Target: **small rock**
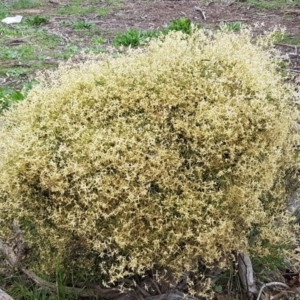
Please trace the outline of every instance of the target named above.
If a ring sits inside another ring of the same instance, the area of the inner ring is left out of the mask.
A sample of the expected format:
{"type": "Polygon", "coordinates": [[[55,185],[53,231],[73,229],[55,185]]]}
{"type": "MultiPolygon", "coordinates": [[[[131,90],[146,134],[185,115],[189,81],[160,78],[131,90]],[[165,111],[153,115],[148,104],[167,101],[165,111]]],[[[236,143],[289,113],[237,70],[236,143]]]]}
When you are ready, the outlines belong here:
{"type": "Polygon", "coordinates": [[[4,18],[2,21],[3,23],[8,24],[19,23],[21,22],[23,17],[20,15],[16,15],[18,16],[4,18]]]}

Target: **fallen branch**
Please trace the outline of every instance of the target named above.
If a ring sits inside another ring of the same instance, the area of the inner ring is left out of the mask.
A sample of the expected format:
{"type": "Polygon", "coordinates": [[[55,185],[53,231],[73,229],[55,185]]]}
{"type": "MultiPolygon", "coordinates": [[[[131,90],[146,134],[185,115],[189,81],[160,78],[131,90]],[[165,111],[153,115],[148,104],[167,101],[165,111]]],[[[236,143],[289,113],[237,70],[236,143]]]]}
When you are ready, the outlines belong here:
{"type": "Polygon", "coordinates": [[[204,11],[199,7],[195,7],[195,10],[200,12],[202,17],[205,22],[206,19],[206,15],[204,11]]]}
{"type": "Polygon", "coordinates": [[[58,37],[62,39],[67,43],[69,43],[69,39],[59,32],[52,30],[48,30],[49,33],[58,37]]]}
{"type": "Polygon", "coordinates": [[[237,19],[235,18],[233,19],[225,19],[225,20],[223,19],[216,22],[222,23],[233,22],[244,22],[249,21],[249,19],[241,18],[237,19]]]}
{"type": "MultiPolygon", "coordinates": [[[[110,299],[114,299],[122,293],[119,289],[103,289],[99,286],[94,286],[97,288],[91,289],[80,288],[72,287],[64,287],[66,293],[70,295],[74,295],[82,297],[88,297],[99,296],[102,298],[110,299]]],[[[49,291],[56,292],[57,290],[57,286],[55,283],[51,283],[43,279],[38,276],[33,272],[31,270],[21,269],[23,273],[24,273],[31,279],[39,286],[48,289],[49,291]]]]}
{"type": "Polygon", "coordinates": [[[14,268],[19,264],[19,260],[11,248],[8,246],[0,239],[0,250],[3,254],[4,257],[11,266],[13,268],[14,268]]]}
{"type": "Polygon", "coordinates": [[[282,11],[283,13],[287,14],[291,14],[300,15],[300,10],[296,9],[286,9],[282,11]]]}
{"type": "Polygon", "coordinates": [[[274,43],[274,45],[279,46],[281,46],[293,48],[297,48],[297,45],[286,44],[282,43],[274,43]]]}

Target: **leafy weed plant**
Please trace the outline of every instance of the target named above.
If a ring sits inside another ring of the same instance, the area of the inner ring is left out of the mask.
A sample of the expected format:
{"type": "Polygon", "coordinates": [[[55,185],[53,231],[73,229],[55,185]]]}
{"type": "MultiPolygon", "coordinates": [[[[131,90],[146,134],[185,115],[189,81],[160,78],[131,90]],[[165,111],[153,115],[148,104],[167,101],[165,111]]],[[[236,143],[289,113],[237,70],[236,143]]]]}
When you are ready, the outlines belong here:
{"type": "Polygon", "coordinates": [[[101,37],[96,37],[92,39],[92,43],[96,45],[101,45],[105,43],[106,41],[106,39],[101,37]]]}
{"type": "Polygon", "coordinates": [[[75,30],[82,30],[91,29],[93,25],[93,24],[85,20],[81,20],[83,21],[79,21],[75,23],[73,23],[72,28],[75,30]]]}
{"type": "Polygon", "coordinates": [[[49,18],[47,17],[35,16],[33,17],[27,18],[25,21],[26,24],[33,26],[41,26],[39,25],[47,23],[49,22],[49,18]]]}
{"type": "Polygon", "coordinates": [[[154,37],[158,37],[159,33],[155,31],[141,31],[134,29],[129,29],[129,30],[125,32],[118,35],[114,40],[114,45],[117,46],[130,46],[135,47],[139,46],[143,44],[149,39],[154,37]]]}
{"type": "Polygon", "coordinates": [[[191,21],[188,19],[184,17],[183,17],[179,19],[172,20],[170,24],[168,25],[166,33],[167,32],[174,30],[172,31],[180,31],[184,33],[189,34],[191,33],[191,21]]]}
{"type": "Polygon", "coordinates": [[[237,31],[241,30],[242,26],[242,23],[240,22],[223,22],[225,23],[221,23],[219,27],[220,27],[221,30],[230,31],[237,31]]]}
{"type": "Polygon", "coordinates": [[[280,30],[278,31],[274,31],[272,35],[271,36],[272,39],[274,43],[279,43],[285,41],[288,37],[288,36],[284,30],[280,30]]]}
{"type": "MultiPolygon", "coordinates": [[[[182,18],[174,20],[168,25],[166,29],[162,30],[157,30],[141,31],[134,29],[130,29],[127,31],[118,35],[114,40],[114,46],[129,46],[136,47],[144,44],[152,38],[156,38],[161,35],[165,35],[172,31],[180,31],[187,34],[191,34],[191,21],[183,16],[182,18]]],[[[197,25],[194,27],[198,28],[201,26],[197,25]]]]}
{"type": "Polygon", "coordinates": [[[0,87],[0,113],[9,108],[15,103],[20,101],[24,99],[24,95],[22,92],[10,89],[11,88],[4,88],[0,87]]]}
{"type": "Polygon", "coordinates": [[[8,87],[0,87],[0,113],[1,113],[9,108],[14,104],[22,100],[27,96],[29,92],[34,86],[38,84],[38,82],[34,80],[32,80],[32,81],[24,83],[22,89],[20,90],[15,90],[8,87]]]}

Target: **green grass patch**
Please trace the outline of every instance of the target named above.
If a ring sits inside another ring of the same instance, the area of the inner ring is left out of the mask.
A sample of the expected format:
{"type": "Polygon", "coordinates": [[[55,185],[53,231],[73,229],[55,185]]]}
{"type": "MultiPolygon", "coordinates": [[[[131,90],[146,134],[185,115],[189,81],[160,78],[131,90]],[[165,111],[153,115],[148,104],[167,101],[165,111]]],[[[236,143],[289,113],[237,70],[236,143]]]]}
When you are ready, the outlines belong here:
{"type": "Polygon", "coordinates": [[[0,3],[0,18],[2,19],[8,16],[9,16],[9,8],[7,4],[5,3],[0,3]]]}
{"type": "Polygon", "coordinates": [[[82,51],[81,50],[77,45],[73,44],[68,44],[64,47],[64,51],[56,56],[58,57],[56,58],[65,59],[69,59],[72,55],[77,54],[78,54],[82,51]]]}
{"type": "Polygon", "coordinates": [[[48,19],[44,18],[31,18],[29,23],[35,26],[28,25],[27,22],[24,24],[18,24],[11,27],[7,27],[4,25],[0,24],[0,34],[4,36],[4,38],[0,40],[0,46],[2,51],[0,53],[0,59],[3,60],[36,60],[43,59],[50,54],[53,55],[53,49],[57,47],[59,43],[63,40],[58,36],[54,35],[42,28],[33,24],[41,24],[48,19]],[[20,40],[19,44],[12,44],[15,40],[20,40]]]}
{"type": "Polygon", "coordinates": [[[272,38],[274,43],[279,43],[283,41],[288,37],[286,33],[282,30],[278,31],[276,31],[272,34],[272,38]]]}
{"type": "Polygon", "coordinates": [[[114,4],[118,4],[124,2],[121,0],[106,0],[107,3],[114,4]]]}
{"type": "Polygon", "coordinates": [[[11,88],[4,88],[0,87],[0,113],[12,106],[15,103],[19,101],[24,99],[24,95],[22,92],[10,89],[11,88]]]}
{"type": "MultiPolygon", "coordinates": [[[[0,23],[0,35],[7,39],[7,38],[14,37],[18,37],[23,35],[24,37],[24,32],[21,31],[19,26],[15,25],[16,26],[11,26],[9,27],[2,23],[0,23]]],[[[0,41],[0,45],[2,44],[3,40],[2,38],[0,41]]]]}
{"type": "Polygon", "coordinates": [[[92,13],[95,11],[95,7],[91,5],[89,6],[83,6],[83,4],[82,0],[74,0],[69,4],[59,8],[57,11],[58,14],[67,15],[85,15],[91,13],[92,13]]]}
{"type": "Polygon", "coordinates": [[[112,7],[100,7],[102,8],[97,8],[96,11],[96,15],[99,17],[104,17],[108,16],[111,12],[112,11],[112,7]]]}
{"type": "Polygon", "coordinates": [[[0,87],[0,113],[1,113],[5,110],[9,109],[12,105],[22,100],[26,97],[28,93],[38,82],[34,80],[33,80],[23,84],[22,88],[20,90],[14,89],[7,87],[0,87]]]}
{"type": "Polygon", "coordinates": [[[300,3],[300,0],[294,0],[291,4],[291,1],[287,0],[281,0],[269,1],[251,0],[247,0],[247,4],[249,4],[257,8],[264,9],[277,9],[282,7],[288,4],[292,5],[300,3]]]}
{"type": "Polygon", "coordinates": [[[41,1],[35,0],[19,0],[15,2],[14,2],[11,7],[13,9],[27,9],[39,7],[41,5],[41,1]]]}
{"type": "Polygon", "coordinates": [[[59,14],[66,15],[85,15],[94,11],[95,10],[91,7],[80,8],[80,7],[72,5],[68,5],[62,8],[58,9],[57,13],[59,14]]]}
{"type": "Polygon", "coordinates": [[[171,22],[167,28],[167,31],[171,31],[172,30],[177,31],[181,31],[185,33],[190,34],[191,32],[191,21],[188,19],[184,17],[181,17],[183,18],[172,20],[171,22]]]}
{"type": "Polygon", "coordinates": [[[101,45],[105,43],[106,41],[106,39],[101,37],[94,37],[92,40],[92,44],[97,45],[101,45]]]}
{"type": "Polygon", "coordinates": [[[3,47],[2,46],[2,51],[0,54],[0,60],[6,60],[19,59],[17,60],[24,59],[33,59],[34,57],[34,50],[32,46],[31,45],[23,44],[22,45],[14,47],[9,46],[3,47]]]}
{"type": "Polygon", "coordinates": [[[85,15],[91,13],[93,13],[97,15],[95,16],[101,17],[105,17],[109,15],[113,9],[120,9],[123,5],[122,6],[122,1],[118,0],[115,0],[105,1],[106,4],[110,4],[107,6],[99,6],[99,1],[95,0],[89,0],[88,3],[84,3],[90,5],[83,5],[83,4],[82,0],[74,0],[69,4],[59,8],[57,11],[57,13],[65,15],[85,15]]]}
{"type": "Polygon", "coordinates": [[[282,40],[284,41],[281,41],[287,44],[294,45],[296,45],[294,46],[300,45],[300,37],[288,37],[282,40]]]}
{"type": "Polygon", "coordinates": [[[150,38],[156,37],[159,35],[159,31],[150,31],[152,30],[146,31],[141,31],[134,29],[129,29],[129,30],[125,32],[118,35],[114,40],[114,45],[117,46],[130,46],[135,47],[139,46],[143,44],[150,38]]]}
{"type": "Polygon", "coordinates": [[[83,20],[73,23],[72,28],[75,30],[81,30],[92,29],[90,28],[94,25],[93,24],[85,20],[83,20]]]}
{"type": "Polygon", "coordinates": [[[240,22],[224,22],[219,25],[219,26],[221,30],[230,31],[239,31],[242,27],[242,23],[240,22]]]}

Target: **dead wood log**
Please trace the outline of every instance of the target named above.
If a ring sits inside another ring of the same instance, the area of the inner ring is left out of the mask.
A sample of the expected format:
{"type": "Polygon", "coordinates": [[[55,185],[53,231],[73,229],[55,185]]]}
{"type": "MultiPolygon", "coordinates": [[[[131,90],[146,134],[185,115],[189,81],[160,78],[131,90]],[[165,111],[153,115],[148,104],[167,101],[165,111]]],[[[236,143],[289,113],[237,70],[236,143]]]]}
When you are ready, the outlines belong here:
{"type": "Polygon", "coordinates": [[[2,290],[0,288],[0,300],[13,300],[13,298],[11,297],[6,293],[2,290]]]}
{"type": "Polygon", "coordinates": [[[252,264],[250,258],[247,254],[243,253],[238,253],[237,259],[238,261],[238,270],[240,278],[244,287],[247,292],[248,296],[251,298],[258,293],[255,283],[254,279],[253,272],[252,264]]]}

